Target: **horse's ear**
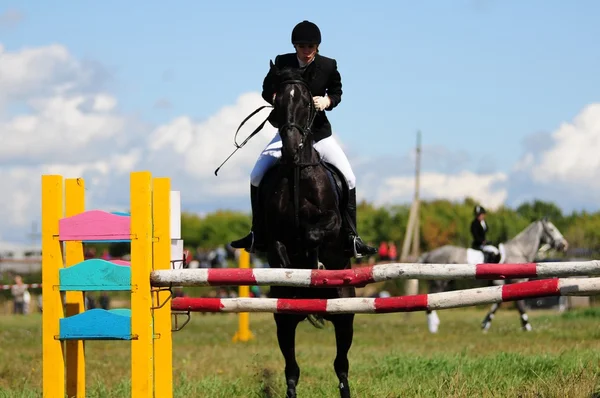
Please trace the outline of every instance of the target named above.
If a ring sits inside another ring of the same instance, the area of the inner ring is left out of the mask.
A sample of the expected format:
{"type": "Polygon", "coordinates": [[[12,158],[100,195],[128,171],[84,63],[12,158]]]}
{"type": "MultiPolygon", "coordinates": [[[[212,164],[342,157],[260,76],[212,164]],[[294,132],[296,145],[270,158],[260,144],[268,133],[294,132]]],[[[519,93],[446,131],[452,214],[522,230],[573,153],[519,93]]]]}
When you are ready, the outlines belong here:
{"type": "Polygon", "coordinates": [[[274,64],[272,60],[270,60],[270,70],[276,75],[280,74],[279,73],[279,68],[274,64]]]}

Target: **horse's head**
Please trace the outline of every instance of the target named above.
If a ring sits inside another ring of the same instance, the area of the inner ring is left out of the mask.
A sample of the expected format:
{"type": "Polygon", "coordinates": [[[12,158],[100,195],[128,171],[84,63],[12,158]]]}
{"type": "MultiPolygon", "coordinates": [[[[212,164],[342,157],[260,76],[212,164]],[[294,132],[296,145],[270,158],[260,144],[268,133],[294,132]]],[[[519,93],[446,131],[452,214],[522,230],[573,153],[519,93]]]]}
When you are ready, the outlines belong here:
{"type": "Polygon", "coordinates": [[[300,160],[300,155],[303,148],[305,148],[312,138],[311,129],[316,112],[310,90],[299,69],[293,68],[285,68],[279,69],[271,62],[271,68],[273,73],[276,78],[276,85],[277,89],[274,107],[280,135],[282,142],[282,162],[294,164],[298,164],[300,160]]]}
{"type": "Polygon", "coordinates": [[[568,250],[568,243],[556,226],[545,217],[540,221],[543,227],[543,230],[541,238],[541,242],[550,246],[555,250],[564,251],[568,250]]]}

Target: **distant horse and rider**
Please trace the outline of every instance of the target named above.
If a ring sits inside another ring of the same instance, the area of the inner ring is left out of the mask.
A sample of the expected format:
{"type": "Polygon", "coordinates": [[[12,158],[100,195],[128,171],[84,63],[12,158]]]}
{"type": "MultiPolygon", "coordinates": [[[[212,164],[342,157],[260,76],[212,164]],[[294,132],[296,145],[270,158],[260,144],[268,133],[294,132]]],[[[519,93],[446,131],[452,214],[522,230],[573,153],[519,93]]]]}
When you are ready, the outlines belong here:
{"type": "MultiPolygon", "coordinates": [[[[492,245],[486,238],[488,228],[485,219],[486,210],[480,205],[474,207],[474,219],[471,224],[471,231],[473,240],[471,248],[465,248],[452,245],[446,245],[422,254],[419,259],[418,263],[453,264],[508,263],[528,263],[533,262],[540,248],[544,246],[560,251],[567,251],[568,243],[556,226],[546,218],[533,222],[513,238],[496,246],[492,245]]],[[[520,317],[523,330],[528,331],[532,330],[523,300],[518,300],[516,304],[520,317]]],[[[430,280],[429,285],[429,293],[436,293],[446,291],[451,281],[447,280],[430,280]]],[[[437,333],[440,321],[436,311],[427,311],[427,316],[429,331],[433,333],[437,333]]],[[[484,331],[488,331],[490,327],[496,311],[500,308],[500,304],[493,304],[490,310],[486,315],[481,326],[484,331]]],[[[494,281],[495,284],[522,282],[528,279],[509,279],[494,281]]]]}

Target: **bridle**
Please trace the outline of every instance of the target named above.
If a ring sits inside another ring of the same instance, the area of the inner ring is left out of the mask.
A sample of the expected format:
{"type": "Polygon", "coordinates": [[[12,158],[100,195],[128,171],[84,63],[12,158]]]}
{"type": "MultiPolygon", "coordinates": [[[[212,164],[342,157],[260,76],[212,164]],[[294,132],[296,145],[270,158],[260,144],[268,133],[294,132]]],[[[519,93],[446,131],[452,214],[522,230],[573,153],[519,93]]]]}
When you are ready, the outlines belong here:
{"type": "MultiPolygon", "coordinates": [[[[298,151],[302,150],[305,144],[307,139],[311,136],[311,131],[314,120],[317,114],[317,110],[316,109],[313,100],[309,101],[309,115],[307,120],[306,125],[302,126],[296,123],[285,123],[279,127],[280,132],[284,129],[288,128],[291,129],[293,128],[298,130],[302,136],[301,141],[298,148],[298,151]]],[[[308,90],[311,99],[312,99],[311,91],[308,85],[305,81],[298,79],[289,79],[281,82],[278,84],[281,86],[292,84],[298,84],[304,86],[308,90]]],[[[293,164],[297,166],[305,167],[317,164],[293,164]]]]}
{"type": "MultiPolygon", "coordinates": [[[[237,136],[242,126],[257,113],[266,108],[274,108],[274,106],[268,105],[262,105],[245,118],[238,127],[234,136],[234,145],[236,149],[228,156],[214,172],[215,176],[217,176],[220,169],[236,152],[247,144],[254,136],[260,132],[270,117],[265,118],[259,125],[242,143],[237,143],[237,136]]],[[[278,129],[280,130],[286,127],[298,129],[302,136],[301,142],[299,146],[299,151],[303,148],[307,139],[311,134],[311,128],[317,113],[313,101],[309,101],[309,117],[305,126],[301,126],[295,123],[286,123],[278,129]]],[[[279,83],[279,85],[292,84],[299,84],[304,86],[311,94],[311,91],[308,85],[305,81],[298,79],[288,79],[279,83]]],[[[317,165],[319,163],[309,164],[296,164],[297,166],[304,167],[317,165]]]]}
{"type": "Polygon", "coordinates": [[[552,232],[548,227],[546,223],[546,220],[541,220],[541,222],[545,235],[549,237],[551,242],[550,245],[552,248],[557,249],[559,245],[563,243],[564,239],[561,235],[562,239],[563,240],[556,239],[556,238],[552,232]]]}

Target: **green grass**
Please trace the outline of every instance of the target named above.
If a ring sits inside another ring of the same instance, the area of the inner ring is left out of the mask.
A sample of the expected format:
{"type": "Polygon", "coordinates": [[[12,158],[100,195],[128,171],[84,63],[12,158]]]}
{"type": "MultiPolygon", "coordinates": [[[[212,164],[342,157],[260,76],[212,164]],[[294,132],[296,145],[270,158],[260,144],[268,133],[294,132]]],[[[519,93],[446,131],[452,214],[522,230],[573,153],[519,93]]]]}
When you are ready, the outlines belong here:
{"type": "MultiPolygon", "coordinates": [[[[459,309],[438,312],[442,323],[438,335],[427,334],[425,313],[356,316],[354,342],[350,354],[350,382],[354,397],[593,397],[600,389],[600,309],[589,309],[562,314],[538,311],[529,313],[534,331],[528,333],[522,332],[516,310],[499,311],[489,333],[483,334],[478,328],[486,310],[476,309],[459,309]]],[[[195,315],[185,329],[174,334],[175,397],[283,397],[283,362],[276,340],[274,323],[270,314],[251,314],[251,328],[256,338],[248,343],[232,343],[231,339],[237,327],[237,317],[233,314],[195,315]]],[[[22,317],[0,316],[0,398],[41,397],[41,319],[39,314],[22,317]]],[[[304,321],[298,328],[297,356],[302,371],[298,391],[299,397],[337,397],[337,382],[332,364],[335,354],[335,342],[331,325],[320,331],[304,321]]],[[[130,349],[127,342],[87,342],[87,397],[129,397],[130,349]]]]}

